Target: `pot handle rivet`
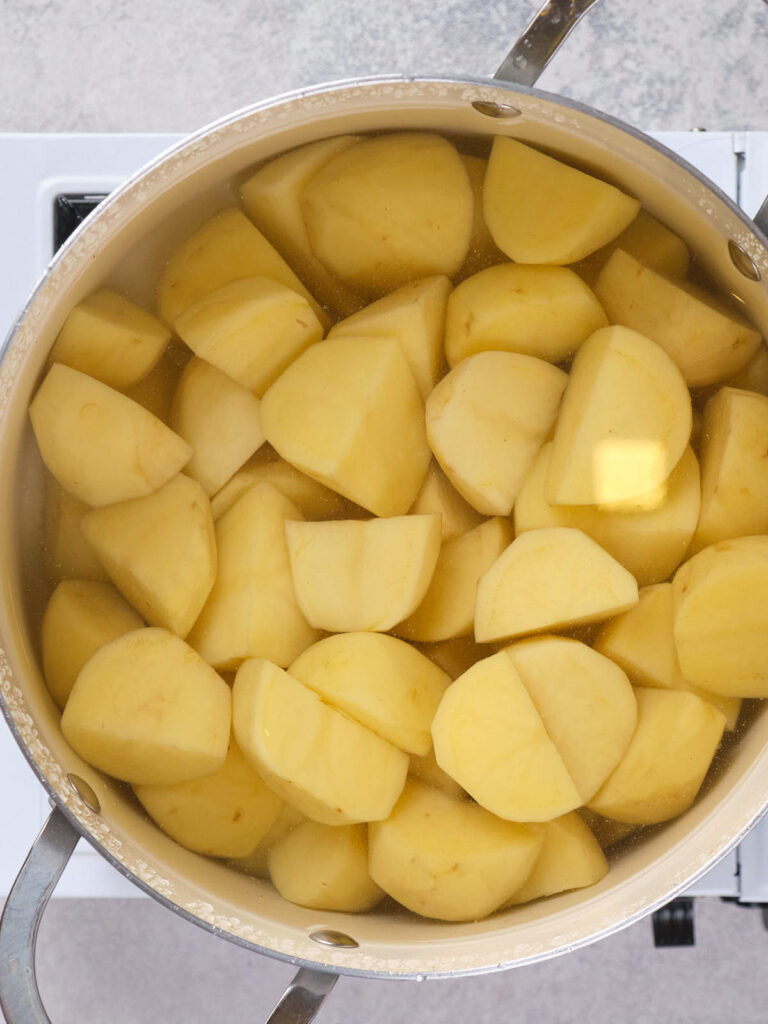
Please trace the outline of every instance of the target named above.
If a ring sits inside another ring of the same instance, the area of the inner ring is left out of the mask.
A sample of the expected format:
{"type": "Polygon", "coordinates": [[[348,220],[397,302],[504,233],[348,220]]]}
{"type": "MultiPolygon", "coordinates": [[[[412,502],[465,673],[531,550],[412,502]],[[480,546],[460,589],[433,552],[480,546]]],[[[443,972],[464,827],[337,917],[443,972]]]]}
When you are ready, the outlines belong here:
{"type": "Polygon", "coordinates": [[[506,104],[482,100],[475,100],[470,104],[476,111],[486,116],[499,119],[504,118],[509,119],[517,117],[521,115],[521,111],[516,107],[506,104]]]}
{"type": "Polygon", "coordinates": [[[756,282],[761,280],[761,275],[753,260],[749,255],[739,244],[732,240],[728,240],[728,249],[731,260],[735,268],[745,277],[752,281],[756,282]]]}
{"type": "Polygon", "coordinates": [[[317,929],[309,934],[309,938],[318,944],[340,948],[358,948],[359,943],[350,936],[337,930],[329,929],[317,929]]]}
{"type": "Polygon", "coordinates": [[[67,781],[70,787],[89,809],[95,813],[99,814],[101,810],[100,802],[95,792],[89,783],[80,776],[70,772],[67,776],[67,781]]]}

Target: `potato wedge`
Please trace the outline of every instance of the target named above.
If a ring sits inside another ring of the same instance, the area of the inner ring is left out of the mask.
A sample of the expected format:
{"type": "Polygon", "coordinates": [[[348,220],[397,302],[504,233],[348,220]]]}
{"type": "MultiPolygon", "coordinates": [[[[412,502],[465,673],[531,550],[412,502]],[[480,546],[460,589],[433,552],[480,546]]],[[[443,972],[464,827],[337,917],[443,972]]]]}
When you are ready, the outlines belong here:
{"type": "Polygon", "coordinates": [[[45,535],[44,556],[49,579],[54,583],[64,579],[82,579],[108,581],[109,577],[82,533],[81,522],[84,515],[91,510],[89,506],[79,501],[62,488],[50,474],[46,474],[44,508],[45,535]]]}
{"type": "Polygon", "coordinates": [[[572,267],[590,287],[594,287],[600,272],[607,261],[616,249],[621,249],[632,256],[645,266],[668,276],[685,277],[691,257],[684,240],[642,208],[630,225],[611,242],[572,267]]]}
{"type": "Polygon", "coordinates": [[[460,157],[467,173],[473,196],[473,210],[472,229],[468,251],[464,263],[453,279],[460,281],[490,266],[505,261],[505,256],[496,245],[485,222],[483,211],[483,192],[488,162],[486,158],[462,153],[460,157]]]}
{"type": "Polygon", "coordinates": [[[471,530],[483,522],[483,518],[456,490],[442,471],[434,459],[430,464],[423,483],[409,514],[439,514],[441,518],[441,535],[443,542],[471,530]]]}
{"type": "Polygon", "coordinates": [[[281,809],[274,823],[256,846],[247,854],[241,857],[229,858],[227,863],[236,869],[253,877],[269,879],[268,859],[269,852],[274,844],[287,835],[299,824],[307,820],[303,814],[291,805],[281,800],[281,809]]]}

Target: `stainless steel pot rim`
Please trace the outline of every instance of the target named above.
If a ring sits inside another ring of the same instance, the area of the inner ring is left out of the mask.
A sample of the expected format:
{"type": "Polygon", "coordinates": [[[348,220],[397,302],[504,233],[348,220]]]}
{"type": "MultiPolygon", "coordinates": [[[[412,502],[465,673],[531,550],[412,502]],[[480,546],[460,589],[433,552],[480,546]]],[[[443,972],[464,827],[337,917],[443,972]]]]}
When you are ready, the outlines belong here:
{"type": "MultiPolygon", "coordinates": [[[[605,123],[650,147],[686,171],[717,198],[768,253],[768,239],[733,201],[696,169],[660,143],[621,121],[576,101],[537,89],[474,76],[415,76],[391,75],[341,80],[296,90],[249,105],[209,124],[164,151],[120,185],[70,238],[47,266],[0,349],[0,383],[4,372],[4,363],[18,329],[36,303],[57,267],[67,260],[83,238],[88,236],[119,200],[172,158],[182,156],[207,138],[261,112],[307,98],[393,87],[393,103],[399,100],[396,87],[409,85],[468,90],[461,99],[507,101],[516,94],[554,104],[605,123]]],[[[435,978],[482,974],[522,966],[574,950],[627,927],[687,888],[738,843],[766,810],[768,795],[736,835],[719,845],[716,852],[650,902],[646,902],[622,919],[565,944],[510,961],[447,970],[387,972],[344,965],[343,954],[334,954],[332,963],[295,956],[257,944],[184,909],[134,873],[104,847],[89,830],[85,814],[81,815],[58,793],[28,747],[0,688],[0,708],[28,763],[48,793],[51,803],[59,808],[76,830],[120,873],[148,895],[186,919],[237,944],[285,962],[322,971],[374,978],[435,978]]]]}

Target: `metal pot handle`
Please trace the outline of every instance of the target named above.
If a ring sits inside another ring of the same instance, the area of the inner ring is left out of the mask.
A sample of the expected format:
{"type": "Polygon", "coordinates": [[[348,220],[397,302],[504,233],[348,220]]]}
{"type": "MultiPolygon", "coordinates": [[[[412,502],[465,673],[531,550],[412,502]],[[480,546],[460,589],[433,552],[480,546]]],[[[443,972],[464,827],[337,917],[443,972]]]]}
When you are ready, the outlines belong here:
{"type": "Polygon", "coordinates": [[[583,15],[598,0],[549,0],[536,14],[495,73],[493,78],[521,85],[533,86],[556,51],[583,15]]]}
{"type": "MultiPolygon", "coordinates": [[[[47,904],[81,836],[60,809],[55,807],[34,843],[8,895],[0,922],[0,1006],[8,1024],[52,1024],[40,997],[36,976],[35,958],[38,929],[47,904]]],[[[301,968],[265,1024],[310,1024],[337,980],[336,974],[301,968]]]]}

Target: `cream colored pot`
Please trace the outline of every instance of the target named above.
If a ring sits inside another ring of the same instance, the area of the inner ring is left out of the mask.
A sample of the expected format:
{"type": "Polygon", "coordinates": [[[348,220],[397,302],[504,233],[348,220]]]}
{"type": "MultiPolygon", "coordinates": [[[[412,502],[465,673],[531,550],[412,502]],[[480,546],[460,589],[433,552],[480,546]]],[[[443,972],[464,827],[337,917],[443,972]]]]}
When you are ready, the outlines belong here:
{"type": "MultiPolygon", "coordinates": [[[[359,916],[316,912],[285,903],[271,887],[181,848],[149,822],[118,786],[77,758],[59,731],[59,715],[45,689],[38,658],[39,601],[31,582],[39,556],[41,471],[25,412],[54,339],[69,308],[99,284],[125,282],[149,291],[156,269],[176,243],[221,204],[230,182],[256,163],[290,148],[338,133],[415,129],[479,136],[507,134],[550,148],[638,196],[647,209],[681,235],[724,292],[740,297],[754,323],[768,335],[768,209],[763,208],[762,231],[696,171],[639,132],[578,104],[517,84],[469,78],[451,80],[390,78],[334,84],[261,103],[223,119],[173,148],[113,193],[55,257],[8,340],[0,372],[0,491],[5,497],[0,515],[0,691],[8,724],[57,807],[9,899],[0,935],[0,1000],[10,1022],[48,1021],[37,994],[33,969],[34,935],[39,915],[78,836],[83,834],[115,867],[153,897],[190,920],[252,949],[304,966],[273,1020],[310,1020],[337,973],[398,977],[470,974],[523,965],[576,948],[622,928],[670,900],[741,839],[768,802],[768,713],[760,712],[730,754],[726,765],[691,810],[624,854],[599,885],[467,924],[439,924],[404,914],[375,913],[359,916]]],[[[501,69],[531,84],[575,17],[589,4],[550,3],[501,69]]]]}

